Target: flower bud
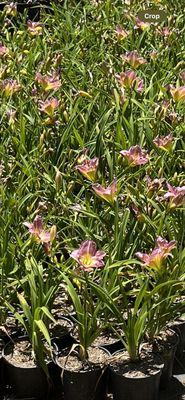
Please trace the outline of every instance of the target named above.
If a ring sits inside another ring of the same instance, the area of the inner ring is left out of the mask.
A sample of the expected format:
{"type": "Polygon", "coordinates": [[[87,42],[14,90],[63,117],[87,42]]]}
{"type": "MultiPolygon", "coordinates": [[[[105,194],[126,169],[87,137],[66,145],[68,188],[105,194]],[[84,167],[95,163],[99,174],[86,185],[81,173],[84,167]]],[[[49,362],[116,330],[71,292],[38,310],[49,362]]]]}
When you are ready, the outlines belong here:
{"type": "Polygon", "coordinates": [[[56,234],[57,230],[56,225],[53,225],[50,230],[50,242],[52,243],[56,237],[56,234]]]}
{"type": "Polygon", "coordinates": [[[42,133],[40,137],[39,145],[42,146],[44,142],[45,137],[45,133],[42,133]]]}
{"type": "Polygon", "coordinates": [[[175,180],[176,180],[178,176],[177,172],[175,172],[173,178],[175,180]]]}
{"type": "Polygon", "coordinates": [[[69,118],[69,116],[66,110],[64,110],[63,115],[66,122],[68,122],[69,118]]]}
{"type": "Polygon", "coordinates": [[[62,175],[60,171],[58,169],[55,176],[56,190],[58,191],[60,189],[62,182],[62,175]]]}
{"type": "Polygon", "coordinates": [[[75,184],[75,182],[73,181],[71,181],[68,186],[67,189],[67,194],[72,192],[74,188],[75,184]]]}
{"type": "Polygon", "coordinates": [[[161,178],[159,177],[163,176],[163,168],[161,167],[158,172],[158,177],[161,178]]]}

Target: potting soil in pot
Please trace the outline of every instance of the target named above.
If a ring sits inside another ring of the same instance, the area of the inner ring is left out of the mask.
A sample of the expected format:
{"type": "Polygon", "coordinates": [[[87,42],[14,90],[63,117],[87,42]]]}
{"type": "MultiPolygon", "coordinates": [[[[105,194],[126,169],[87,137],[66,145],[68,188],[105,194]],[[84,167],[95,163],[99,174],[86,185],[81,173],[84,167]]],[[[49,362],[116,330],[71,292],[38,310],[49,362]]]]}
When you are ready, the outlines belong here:
{"type": "MultiPolygon", "coordinates": [[[[94,344],[95,346],[102,347],[106,349],[112,354],[115,352],[124,348],[123,342],[118,337],[111,329],[105,329],[97,339],[95,339],[94,344]]],[[[123,332],[120,331],[120,336],[123,336],[123,332]]]]}
{"type": "Polygon", "coordinates": [[[107,352],[102,350],[97,347],[90,347],[88,351],[88,360],[83,361],[83,362],[79,359],[77,349],[73,351],[70,353],[69,349],[66,349],[58,358],[58,362],[62,368],[73,371],[88,370],[93,370],[100,366],[103,367],[108,364],[109,356],[107,352]]]}
{"type": "Polygon", "coordinates": [[[130,362],[128,354],[126,351],[121,352],[121,351],[114,354],[110,362],[110,386],[113,393],[113,400],[157,400],[158,398],[161,370],[163,366],[161,359],[159,357],[155,357],[152,353],[143,352],[137,362],[130,362]]]}
{"type": "MultiPolygon", "coordinates": [[[[13,392],[16,397],[26,399],[32,397],[36,399],[45,399],[49,392],[50,388],[49,382],[47,377],[42,368],[36,364],[31,352],[31,347],[29,341],[25,338],[19,338],[16,343],[10,342],[4,347],[3,353],[4,379],[4,384],[12,389],[13,392]]],[[[50,359],[48,354],[48,361],[46,355],[46,362],[49,367],[50,359]]]]}
{"type": "Polygon", "coordinates": [[[89,359],[82,362],[79,358],[77,351],[71,351],[71,353],[66,350],[63,355],[59,356],[57,362],[62,367],[61,377],[63,382],[64,392],[64,400],[71,400],[73,397],[76,400],[106,400],[107,382],[106,366],[108,362],[109,354],[104,350],[94,347],[88,349],[89,359]]]}

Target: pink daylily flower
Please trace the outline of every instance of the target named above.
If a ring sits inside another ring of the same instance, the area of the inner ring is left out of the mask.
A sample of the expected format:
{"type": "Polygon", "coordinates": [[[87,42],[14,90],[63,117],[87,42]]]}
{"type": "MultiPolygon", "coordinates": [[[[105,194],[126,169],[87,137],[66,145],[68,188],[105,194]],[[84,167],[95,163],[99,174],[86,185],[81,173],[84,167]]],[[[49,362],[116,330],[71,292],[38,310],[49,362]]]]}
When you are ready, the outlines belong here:
{"type": "Polygon", "coordinates": [[[44,75],[43,76],[40,72],[36,73],[35,79],[42,87],[44,91],[55,90],[59,89],[61,86],[61,81],[57,72],[55,70],[52,74],[44,75]]]}
{"type": "Polygon", "coordinates": [[[40,111],[41,111],[46,114],[51,118],[53,118],[55,110],[55,109],[59,107],[59,102],[57,98],[51,98],[44,101],[39,101],[40,111]]]}
{"type": "Polygon", "coordinates": [[[181,86],[176,88],[171,88],[170,90],[171,96],[172,94],[173,99],[175,102],[184,101],[185,99],[185,86],[181,86]]]}
{"type": "Polygon", "coordinates": [[[21,85],[15,80],[10,78],[8,78],[0,82],[0,87],[2,91],[6,97],[9,97],[20,90],[21,89],[21,85]]]}
{"type": "Polygon", "coordinates": [[[185,205],[185,186],[177,187],[175,187],[167,183],[168,190],[164,196],[164,200],[165,199],[169,200],[169,204],[170,208],[174,208],[180,206],[185,205]]]}
{"type": "Polygon", "coordinates": [[[87,272],[91,271],[95,268],[102,268],[104,265],[103,257],[104,258],[106,254],[104,251],[98,250],[95,242],[90,240],[86,240],[81,243],[80,248],[75,250],[71,253],[71,257],[77,261],[81,269],[87,272]]]}
{"type": "Polygon", "coordinates": [[[141,150],[143,149],[138,145],[134,146],[133,146],[128,150],[123,150],[119,153],[125,158],[126,158],[130,166],[135,166],[142,165],[146,164],[149,160],[149,158],[145,150],[141,150]]]}
{"type": "Polygon", "coordinates": [[[115,32],[117,36],[118,39],[121,40],[126,38],[130,33],[131,32],[127,31],[120,26],[117,26],[115,30],[115,32]]]}
{"type": "Polygon", "coordinates": [[[92,158],[94,159],[84,159],[82,163],[81,164],[76,166],[75,168],[79,171],[88,179],[94,182],[96,178],[97,170],[99,163],[99,159],[96,157],[92,158]]]}
{"type": "Polygon", "coordinates": [[[56,235],[56,227],[54,224],[51,228],[50,231],[46,231],[44,228],[42,218],[40,215],[37,215],[34,220],[33,223],[25,222],[22,224],[27,227],[31,235],[33,235],[36,241],[44,246],[46,253],[48,253],[50,252],[51,244],[54,239],[56,235]]]}
{"type": "Polygon", "coordinates": [[[131,51],[133,52],[128,52],[124,55],[122,55],[122,59],[131,65],[132,68],[137,68],[139,66],[147,63],[147,60],[140,56],[137,51],[131,51]]]}
{"type": "Polygon", "coordinates": [[[142,21],[137,17],[135,18],[136,26],[135,24],[134,29],[141,29],[143,31],[149,28],[150,28],[150,24],[147,22],[142,21]]]}
{"type": "Polygon", "coordinates": [[[12,109],[8,109],[6,114],[8,118],[9,127],[10,126],[12,126],[13,128],[14,124],[15,124],[17,111],[12,109]]]}
{"type": "Polygon", "coordinates": [[[156,242],[156,246],[149,254],[145,253],[137,252],[136,255],[144,264],[146,266],[148,266],[155,269],[159,269],[163,266],[163,261],[169,256],[173,257],[170,251],[176,247],[176,242],[177,241],[173,240],[169,242],[161,237],[158,237],[156,242]]]}
{"type": "Polygon", "coordinates": [[[6,15],[10,16],[14,16],[13,17],[17,15],[17,4],[15,2],[11,2],[11,3],[5,5],[4,10],[6,15]]]}
{"type": "Polygon", "coordinates": [[[152,60],[155,60],[158,55],[158,52],[155,50],[154,50],[150,52],[149,55],[152,60]]]}
{"type": "Polygon", "coordinates": [[[171,103],[167,100],[163,100],[161,104],[157,104],[157,105],[154,111],[155,115],[159,116],[157,117],[160,118],[165,118],[168,110],[169,110],[170,104],[171,103]]]}
{"type": "Polygon", "coordinates": [[[133,87],[134,84],[136,80],[136,76],[137,78],[135,71],[128,70],[130,71],[122,72],[121,71],[120,75],[116,75],[116,78],[121,86],[129,88],[133,87]]]}
{"type": "Polygon", "coordinates": [[[144,84],[143,79],[141,79],[136,75],[135,71],[129,70],[125,72],[121,72],[120,74],[116,74],[115,76],[119,83],[121,87],[123,87],[131,89],[136,89],[136,91],[141,92],[142,92],[144,84]]]}
{"type": "Polygon", "coordinates": [[[97,195],[106,201],[112,204],[113,204],[116,199],[117,195],[117,182],[115,178],[114,181],[107,187],[106,188],[102,186],[99,184],[94,184],[93,183],[92,188],[97,195]]]}
{"type": "Polygon", "coordinates": [[[161,36],[168,37],[172,35],[173,31],[168,28],[170,27],[163,27],[159,29],[157,29],[157,34],[158,32],[161,36]]]}
{"type": "Polygon", "coordinates": [[[157,136],[153,141],[153,142],[157,147],[167,151],[170,151],[172,148],[173,142],[173,138],[172,134],[169,134],[169,135],[162,137],[157,136]]]}
{"type": "Polygon", "coordinates": [[[27,22],[27,26],[29,33],[33,36],[43,35],[42,34],[43,28],[43,24],[39,22],[35,22],[28,20],[27,22]]]}
{"type": "Polygon", "coordinates": [[[136,82],[135,88],[138,93],[141,93],[143,91],[144,87],[144,83],[143,79],[138,78],[137,77],[136,82]]]}
{"type": "Polygon", "coordinates": [[[0,57],[6,56],[9,52],[9,49],[6,47],[1,44],[3,43],[0,43],[0,57]]]}

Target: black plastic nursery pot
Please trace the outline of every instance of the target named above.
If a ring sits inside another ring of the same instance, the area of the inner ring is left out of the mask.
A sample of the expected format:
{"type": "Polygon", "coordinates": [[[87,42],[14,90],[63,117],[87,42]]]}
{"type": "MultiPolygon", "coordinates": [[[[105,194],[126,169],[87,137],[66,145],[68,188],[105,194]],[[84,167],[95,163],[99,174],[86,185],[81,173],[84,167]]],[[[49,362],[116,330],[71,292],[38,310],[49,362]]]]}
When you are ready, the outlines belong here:
{"type": "MultiPolygon", "coordinates": [[[[23,364],[21,365],[9,360],[8,357],[9,354],[13,353],[14,347],[14,342],[10,342],[6,344],[2,352],[3,358],[3,367],[4,385],[10,387],[14,395],[18,398],[26,398],[42,399],[44,400],[49,399],[49,395],[52,387],[51,382],[46,375],[43,370],[40,366],[28,366],[23,364]]],[[[20,337],[18,341],[25,340],[25,336],[21,338],[20,337]]],[[[52,362],[48,362],[48,369],[50,369],[50,365],[52,365],[52,362]]]]}
{"type": "Polygon", "coordinates": [[[107,393],[105,378],[104,373],[101,367],[100,367],[95,370],[80,372],[74,372],[65,370],[63,376],[63,384],[64,396],[65,400],[69,400],[73,399],[78,400],[106,400],[106,391],[107,393]]]}
{"type": "Polygon", "coordinates": [[[2,340],[0,338],[0,397],[1,395],[1,394],[3,386],[3,364],[2,351],[4,344],[2,340]]]}
{"type": "MultiPolygon", "coordinates": [[[[23,327],[19,326],[14,317],[12,313],[8,312],[8,315],[4,324],[4,328],[2,331],[0,328],[0,339],[2,339],[4,344],[6,345],[11,340],[15,341],[18,338],[25,335],[23,327]]],[[[20,311],[19,312],[20,314],[20,311]]]]}
{"type": "Polygon", "coordinates": [[[181,361],[184,359],[185,351],[185,319],[177,319],[179,320],[175,321],[171,328],[177,333],[179,338],[179,342],[178,342],[175,354],[175,359],[178,361],[176,362],[181,361]]]}
{"type": "Polygon", "coordinates": [[[76,341],[72,336],[72,334],[74,327],[74,323],[69,318],[62,316],[58,317],[56,321],[56,324],[51,326],[50,331],[50,333],[53,341],[57,347],[57,351],[61,351],[67,347],[68,348],[72,346],[76,341]]]}
{"type": "MultiPolygon", "coordinates": [[[[161,359],[158,357],[156,357],[156,367],[154,371],[151,371],[149,366],[147,374],[143,376],[136,376],[129,374],[122,373],[121,370],[117,369],[113,361],[109,367],[109,378],[111,391],[113,394],[113,400],[158,400],[159,388],[160,382],[161,372],[163,365],[161,359]]],[[[136,369],[138,363],[138,369],[140,370],[143,361],[139,361],[136,365],[136,369]]],[[[121,354],[120,350],[119,352],[115,353],[114,356],[121,354]]],[[[129,365],[131,370],[132,363],[130,361],[129,365]]]]}
{"type": "Polygon", "coordinates": [[[106,342],[101,344],[100,347],[105,349],[106,350],[111,354],[115,354],[114,353],[123,349],[124,349],[124,347],[123,343],[119,338],[118,340],[114,340],[116,341],[112,343],[111,344],[107,343],[106,342]]]}
{"type": "Polygon", "coordinates": [[[163,350],[160,354],[162,359],[163,359],[164,364],[164,368],[163,366],[160,382],[160,388],[163,389],[167,388],[168,385],[172,377],[173,373],[173,368],[176,350],[177,350],[177,346],[179,341],[179,339],[178,335],[174,332],[174,343],[172,344],[170,344],[169,348],[165,348],[165,346],[163,350]]]}
{"type": "MultiPolygon", "coordinates": [[[[55,356],[62,351],[67,348],[71,348],[71,347],[76,341],[71,335],[72,332],[74,327],[72,320],[63,316],[61,316],[57,318],[56,323],[50,330],[52,344],[54,345],[55,349],[55,356]]],[[[49,369],[50,376],[54,385],[55,385],[63,391],[63,387],[61,379],[61,369],[58,364],[54,362],[50,364],[49,369]]]]}
{"type": "Polygon", "coordinates": [[[117,339],[119,338],[110,330],[104,330],[106,331],[101,333],[103,334],[95,340],[94,345],[104,349],[107,351],[111,354],[113,354],[118,351],[124,349],[124,345],[121,339],[117,339]]]}
{"type": "Polygon", "coordinates": [[[120,375],[116,373],[111,369],[110,375],[111,387],[113,394],[113,399],[116,400],[158,400],[159,387],[161,372],[160,370],[154,375],[143,378],[128,378],[120,375]]]}
{"type": "MultiPolygon", "coordinates": [[[[55,359],[61,370],[61,378],[63,385],[63,392],[65,400],[73,400],[71,399],[80,400],[106,400],[107,396],[107,366],[104,366],[96,364],[87,364],[82,370],[76,371],[69,369],[65,366],[62,368],[60,364],[59,358],[55,359]]],[[[101,351],[105,352],[108,358],[110,354],[105,350],[101,349],[101,351]]]]}

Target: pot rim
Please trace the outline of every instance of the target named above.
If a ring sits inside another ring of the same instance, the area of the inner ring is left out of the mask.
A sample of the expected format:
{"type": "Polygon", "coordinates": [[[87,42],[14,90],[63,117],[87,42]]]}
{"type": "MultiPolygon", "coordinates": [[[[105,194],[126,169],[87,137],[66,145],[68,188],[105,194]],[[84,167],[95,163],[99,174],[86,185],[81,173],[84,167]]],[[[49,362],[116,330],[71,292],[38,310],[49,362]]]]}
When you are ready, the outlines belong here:
{"type": "Polygon", "coordinates": [[[130,380],[134,381],[135,379],[135,381],[144,380],[148,379],[148,380],[152,379],[152,378],[162,374],[162,368],[164,367],[159,367],[159,369],[155,372],[149,375],[143,376],[137,376],[139,377],[135,376],[134,377],[130,376],[125,376],[125,374],[120,373],[114,370],[113,366],[108,366],[108,367],[111,372],[112,373],[123,378],[125,380],[130,380]]]}
{"type": "MultiPolygon", "coordinates": [[[[108,368],[116,374],[123,377],[123,378],[128,379],[137,379],[135,380],[142,379],[151,378],[159,373],[161,374],[164,367],[164,363],[161,356],[158,353],[157,355],[153,353],[153,356],[160,365],[157,366],[157,371],[148,375],[144,376],[137,377],[135,376],[133,377],[129,376],[125,376],[124,372],[123,374],[115,371],[113,365],[109,364],[108,368]]],[[[121,353],[126,353],[126,349],[121,349],[123,350],[119,350],[112,354],[112,358],[114,358],[115,355],[121,353]]],[[[132,361],[128,361],[130,360],[128,358],[127,365],[132,364],[132,361]]],[[[142,359],[137,361],[139,362],[137,363],[142,363],[142,359]]]]}
{"type": "MultiPolygon", "coordinates": [[[[59,356],[60,355],[56,354],[54,356],[54,360],[57,365],[63,372],[65,371],[71,373],[89,373],[100,369],[101,370],[108,367],[108,362],[107,365],[95,364],[97,368],[95,370],[91,371],[83,371],[85,370],[74,371],[61,366],[61,365],[58,360],[59,356]]],[[[111,353],[106,349],[100,346],[92,346],[94,345],[88,347],[90,347],[97,348],[101,350],[109,356],[111,356],[111,353]]],[[[78,345],[79,345],[79,343],[75,343],[78,345]]],[[[67,347],[64,349],[63,350],[67,349],[67,347]]]]}
{"type": "MultiPolygon", "coordinates": [[[[56,323],[56,325],[58,321],[63,320],[69,322],[69,323],[72,329],[74,326],[74,322],[69,318],[67,316],[59,315],[58,317],[57,315],[57,319],[55,316],[56,323]]],[[[54,322],[53,324],[55,325],[54,322]]]]}
{"type": "MultiPolygon", "coordinates": [[[[24,370],[34,370],[38,368],[38,369],[42,369],[42,367],[38,364],[39,365],[35,364],[34,366],[26,366],[26,363],[24,364],[17,365],[13,362],[7,359],[5,352],[8,347],[8,346],[13,345],[17,342],[19,341],[28,340],[29,343],[29,339],[27,335],[23,335],[25,336],[20,336],[15,340],[11,340],[6,343],[2,349],[2,354],[3,362],[5,362],[14,367],[15,368],[21,369],[24,370]]],[[[48,365],[53,361],[54,357],[54,354],[52,359],[51,357],[51,360],[46,360],[46,364],[48,365]]],[[[55,342],[51,344],[56,348],[55,342]]]]}
{"type": "Polygon", "coordinates": [[[174,332],[176,331],[172,328],[168,328],[168,326],[165,330],[165,331],[169,331],[173,333],[173,335],[176,339],[175,343],[172,343],[170,346],[171,350],[172,349],[178,345],[179,341],[179,336],[177,332],[174,332]]]}

